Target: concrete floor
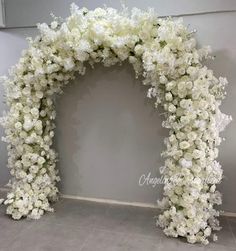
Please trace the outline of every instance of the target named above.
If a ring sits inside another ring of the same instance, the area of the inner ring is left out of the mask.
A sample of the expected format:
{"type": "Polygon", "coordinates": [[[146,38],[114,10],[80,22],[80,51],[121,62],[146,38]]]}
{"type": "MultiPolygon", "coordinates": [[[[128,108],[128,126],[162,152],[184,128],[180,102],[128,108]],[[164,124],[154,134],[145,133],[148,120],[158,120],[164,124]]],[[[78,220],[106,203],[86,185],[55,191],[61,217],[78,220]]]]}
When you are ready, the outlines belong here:
{"type": "Polygon", "coordinates": [[[55,213],[48,213],[38,221],[32,220],[26,220],[15,221],[6,216],[4,207],[0,205],[0,251],[75,251],[151,251],[155,250],[160,251],[214,251],[236,251],[236,218],[221,218],[221,223],[223,227],[222,231],[218,234],[219,238],[218,242],[212,243],[207,246],[186,244],[182,239],[170,238],[166,237],[159,228],[155,227],[155,221],[154,217],[157,213],[156,210],[152,209],[112,205],[66,199],[62,199],[55,204],[55,213]]]}

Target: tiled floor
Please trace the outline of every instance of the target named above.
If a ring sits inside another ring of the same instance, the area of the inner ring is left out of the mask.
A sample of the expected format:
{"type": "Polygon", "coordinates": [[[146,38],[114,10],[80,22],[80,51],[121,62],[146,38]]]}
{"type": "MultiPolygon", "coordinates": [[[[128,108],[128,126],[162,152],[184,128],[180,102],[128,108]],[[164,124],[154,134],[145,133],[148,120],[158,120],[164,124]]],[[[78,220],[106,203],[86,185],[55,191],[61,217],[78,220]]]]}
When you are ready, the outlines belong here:
{"type": "Polygon", "coordinates": [[[7,251],[75,251],[151,251],[155,250],[160,251],[218,251],[236,251],[236,218],[221,218],[222,230],[219,234],[219,242],[212,243],[207,246],[186,244],[182,239],[167,238],[159,228],[155,227],[155,221],[154,216],[158,213],[153,209],[137,208],[133,207],[109,205],[75,200],[62,199],[55,204],[55,213],[47,213],[44,217],[37,221],[31,220],[26,220],[14,221],[5,215],[3,206],[0,207],[0,251],[7,251]]]}

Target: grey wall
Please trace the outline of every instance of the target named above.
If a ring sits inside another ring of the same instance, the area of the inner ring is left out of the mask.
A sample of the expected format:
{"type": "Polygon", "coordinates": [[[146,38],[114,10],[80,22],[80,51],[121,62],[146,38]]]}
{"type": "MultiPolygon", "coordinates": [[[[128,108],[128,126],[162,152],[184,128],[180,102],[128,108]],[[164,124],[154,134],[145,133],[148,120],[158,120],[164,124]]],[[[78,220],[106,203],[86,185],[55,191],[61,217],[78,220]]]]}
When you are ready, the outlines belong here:
{"type": "Polygon", "coordinates": [[[5,8],[3,0],[0,0],[0,27],[4,27],[5,25],[5,8]]]}
{"type": "MultiPolygon", "coordinates": [[[[148,186],[139,187],[138,182],[140,175],[151,172],[153,176],[158,175],[158,169],[164,161],[160,158],[160,153],[163,148],[163,139],[167,132],[161,128],[161,112],[154,110],[152,103],[145,96],[145,87],[141,85],[141,80],[135,80],[132,69],[127,65],[119,67],[105,68],[99,66],[93,70],[89,69],[86,75],[78,78],[70,85],[64,89],[65,94],[57,99],[57,124],[55,145],[60,155],[59,167],[62,179],[60,186],[61,190],[64,194],[121,200],[125,201],[153,203],[161,196],[161,185],[154,188],[148,186]]],[[[223,105],[222,109],[236,118],[236,87],[234,83],[236,76],[236,30],[234,26],[236,22],[236,12],[229,12],[198,14],[202,12],[232,10],[236,7],[236,1],[219,1],[215,0],[203,1],[187,1],[183,0],[173,4],[173,0],[163,1],[144,1],[131,1],[125,1],[129,7],[136,6],[144,9],[146,5],[155,8],[160,15],[183,14],[188,14],[184,19],[185,23],[198,30],[197,36],[200,44],[212,44],[213,54],[217,56],[215,61],[208,63],[217,76],[227,76],[229,81],[228,96],[223,105]]],[[[44,0],[40,1],[26,0],[16,1],[6,0],[6,23],[9,28],[0,31],[0,75],[7,73],[7,69],[19,59],[21,50],[26,47],[25,37],[30,35],[34,36],[37,32],[35,28],[10,29],[10,27],[21,26],[31,26],[40,21],[48,21],[48,14],[53,10],[56,15],[67,16],[69,7],[67,0],[44,0]]],[[[235,163],[236,159],[235,151],[236,147],[236,122],[232,121],[224,135],[228,141],[221,143],[220,160],[224,168],[225,178],[220,188],[224,196],[224,204],[222,208],[227,211],[236,212],[236,201],[234,196],[236,175],[235,163]]],[[[0,186],[4,185],[9,177],[6,165],[7,154],[5,145],[0,143],[0,186]]],[[[79,5],[91,8],[99,6],[106,2],[108,6],[119,7],[117,1],[100,1],[74,1],[79,5]]],[[[3,97],[3,90],[0,86],[0,111],[4,110],[3,97]]]]}
{"type": "Polygon", "coordinates": [[[160,157],[160,153],[163,149],[163,141],[166,131],[161,128],[161,118],[158,112],[153,108],[153,104],[145,96],[146,87],[142,86],[141,81],[135,80],[132,68],[128,65],[105,68],[100,65],[93,70],[89,69],[84,77],[78,77],[74,83],[65,88],[65,94],[58,98],[57,108],[58,112],[57,117],[56,145],[59,151],[60,160],[59,165],[60,170],[63,181],[61,184],[62,191],[66,194],[80,195],[88,197],[93,197],[114,199],[126,201],[155,202],[161,191],[160,187],[155,188],[138,186],[139,177],[143,174],[150,172],[154,175],[158,174],[157,167],[162,165],[163,160],[160,157]]]}
{"type": "Polygon", "coordinates": [[[48,15],[51,11],[58,16],[65,17],[69,16],[69,7],[70,3],[74,2],[80,7],[86,7],[91,9],[105,5],[113,7],[119,9],[121,8],[121,2],[125,3],[126,6],[131,7],[137,7],[141,9],[145,9],[149,7],[155,8],[160,16],[167,15],[165,16],[174,15],[193,14],[206,12],[223,11],[229,11],[236,10],[236,1],[234,0],[187,0],[149,0],[143,1],[139,0],[125,0],[121,1],[111,0],[45,0],[36,1],[38,0],[5,0],[6,14],[6,25],[9,27],[18,26],[29,26],[33,25],[38,22],[46,22],[50,21],[50,16],[48,15]]]}

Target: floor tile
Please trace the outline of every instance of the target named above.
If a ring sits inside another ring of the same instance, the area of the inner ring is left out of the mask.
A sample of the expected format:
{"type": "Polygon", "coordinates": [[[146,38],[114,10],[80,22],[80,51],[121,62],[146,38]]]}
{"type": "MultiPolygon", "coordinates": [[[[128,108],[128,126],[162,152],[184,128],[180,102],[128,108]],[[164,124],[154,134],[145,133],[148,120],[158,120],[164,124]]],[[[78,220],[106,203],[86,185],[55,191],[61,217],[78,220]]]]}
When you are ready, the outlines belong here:
{"type": "Polygon", "coordinates": [[[24,233],[28,229],[32,227],[34,223],[34,220],[29,220],[25,219],[16,221],[17,220],[14,220],[9,216],[5,214],[5,206],[1,205],[0,206],[0,250],[3,249],[3,250],[9,246],[9,242],[10,243],[16,239],[20,232],[24,233]]]}
{"type": "Polygon", "coordinates": [[[220,224],[222,228],[221,230],[216,232],[217,237],[218,235],[218,239],[216,242],[212,242],[207,246],[211,247],[216,248],[219,246],[219,248],[222,246],[228,247],[235,248],[236,251],[236,243],[231,229],[227,221],[226,217],[220,217],[219,220],[220,220],[220,224]]]}
{"type": "Polygon", "coordinates": [[[231,251],[236,250],[236,247],[234,239],[228,223],[225,217],[220,217],[220,223],[222,227],[222,229],[221,230],[216,232],[216,233],[218,237],[218,241],[215,242],[211,241],[208,245],[198,244],[193,244],[187,243],[185,238],[175,238],[163,237],[162,240],[161,244],[159,247],[160,251],[173,251],[171,250],[179,251],[183,250],[184,251],[189,251],[187,250],[196,251],[231,251]]]}
{"type": "Polygon", "coordinates": [[[100,219],[98,227],[104,229],[108,229],[119,232],[138,234],[155,237],[159,239],[162,234],[162,231],[156,227],[156,221],[155,216],[158,214],[156,209],[121,206],[114,205],[110,206],[106,213],[106,215],[102,215],[100,219]]]}
{"type": "Polygon", "coordinates": [[[153,238],[146,238],[140,235],[128,235],[123,233],[119,233],[114,231],[101,230],[95,229],[93,233],[87,240],[84,245],[84,246],[81,251],[89,251],[93,250],[100,251],[141,251],[148,250],[152,251],[154,250],[158,250],[158,246],[160,243],[156,240],[153,238]]]}
{"type": "Polygon", "coordinates": [[[29,251],[68,251],[77,251],[81,249],[83,244],[89,236],[93,229],[85,228],[79,228],[75,226],[51,224],[49,221],[48,223],[36,225],[24,232],[19,234],[16,240],[11,243],[7,248],[6,251],[22,251],[20,250],[29,251]]]}
{"type": "Polygon", "coordinates": [[[42,219],[42,221],[48,221],[55,224],[65,225],[73,225],[81,227],[91,227],[96,225],[102,215],[105,215],[108,205],[106,204],[90,202],[76,200],[62,199],[62,200],[57,203],[56,203],[54,207],[55,211],[54,213],[47,213],[42,219]]]}
{"type": "Polygon", "coordinates": [[[132,251],[145,251],[143,250],[157,251],[159,250],[160,242],[161,244],[160,238],[150,238],[139,235],[135,235],[133,234],[131,235],[127,235],[125,239],[124,240],[123,246],[123,250],[132,251]]]}
{"type": "Polygon", "coordinates": [[[166,237],[164,238],[163,238],[161,243],[158,247],[158,251],[235,251],[236,249],[235,247],[220,245],[216,242],[217,243],[211,243],[207,245],[199,244],[193,244],[187,243],[185,239],[176,238],[172,238],[166,237]]]}
{"type": "Polygon", "coordinates": [[[125,234],[111,231],[101,230],[95,229],[88,239],[86,241],[81,251],[90,251],[94,250],[99,251],[118,251],[122,250],[124,251],[123,246],[122,247],[125,238],[125,234]]]}
{"type": "Polygon", "coordinates": [[[235,243],[236,241],[236,217],[227,217],[227,220],[229,224],[229,226],[234,236],[235,243]]]}

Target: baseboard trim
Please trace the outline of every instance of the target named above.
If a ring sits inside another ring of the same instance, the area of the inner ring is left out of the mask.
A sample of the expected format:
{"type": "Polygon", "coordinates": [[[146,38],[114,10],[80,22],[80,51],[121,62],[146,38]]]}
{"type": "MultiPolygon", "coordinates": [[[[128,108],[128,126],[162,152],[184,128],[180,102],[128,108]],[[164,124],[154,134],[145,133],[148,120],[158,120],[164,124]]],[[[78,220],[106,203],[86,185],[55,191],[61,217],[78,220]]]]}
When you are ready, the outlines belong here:
{"type": "Polygon", "coordinates": [[[221,214],[222,216],[231,217],[236,217],[236,213],[232,212],[222,212],[221,214]]]}
{"type": "MultiPolygon", "coordinates": [[[[117,200],[105,199],[95,198],[78,196],[61,194],[60,196],[63,198],[79,200],[95,202],[100,203],[112,204],[121,205],[131,206],[138,207],[151,208],[158,209],[157,205],[155,204],[148,203],[130,202],[126,202],[117,200]]],[[[232,212],[227,212],[223,211],[225,212],[220,212],[220,215],[230,217],[236,217],[236,213],[232,212]]]]}
{"type": "Polygon", "coordinates": [[[9,190],[9,188],[4,187],[0,187],[0,191],[4,192],[8,192],[9,190]]]}
{"type": "MultiPolygon", "coordinates": [[[[104,199],[89,197],[78,196],[72,195],[60,194],[61,199],[62,198],[78,200],[94,202],[99,203],[110,204],[117,205],[121,205],[137,207],[150,208],[158,209],[156,204],[147,203],[133,202],[128,202],[116,200],[108,199],[104,199]]],[[[234,212],[229,212],[223,211],[225,212],[221,212],[220,215],[228,217],[236,217],[236,213],[234,212]]],[[[2,187],[1,186],[0,191],[6,192],[10,190],[7,188],[2,187]]]]}
{"type": "Polygon", "coordinates": [[[60,196],[63,198],[78,200],[89,201],[98,203],[111,204],[122,205],[138,207],[151,208],[157,208],[157,205],[149,203],[132,202],[128,202],[116,200],[108,199],[102,199],[98,198],[86,197],[70,195],[61,194],[60,196]]]}

